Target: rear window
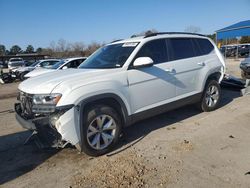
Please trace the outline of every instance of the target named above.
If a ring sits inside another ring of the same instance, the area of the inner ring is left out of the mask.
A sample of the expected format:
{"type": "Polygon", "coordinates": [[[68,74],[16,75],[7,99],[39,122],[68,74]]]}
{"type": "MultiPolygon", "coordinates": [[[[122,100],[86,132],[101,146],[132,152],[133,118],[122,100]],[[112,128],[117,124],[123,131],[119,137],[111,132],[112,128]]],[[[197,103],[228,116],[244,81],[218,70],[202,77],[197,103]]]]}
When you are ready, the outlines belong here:
{"type": "Polygon", "coordinates": [[[214,47],[209,40],[205,39],[197,38],[195,39],[193,39],[196,43],[198,46],[200,50],[200,53],[197,55],[206,55],[210,53],[214,50],[214,47]]]}
{"type": "Polygon", "coordinates": [[[14,59],[11,59],[8,61],[13,62],[22,61],[22,59],[18,58],[14,59]]]}
{"type": "Polygon", "coordinates": [[[171,58],[171,60],[177,60],[181,59],[194,57],[195,55],[194,47],[191,39],[189,38],[170,38],[169,41],[169,51],[170,49],[172,53],[171,58]]]}

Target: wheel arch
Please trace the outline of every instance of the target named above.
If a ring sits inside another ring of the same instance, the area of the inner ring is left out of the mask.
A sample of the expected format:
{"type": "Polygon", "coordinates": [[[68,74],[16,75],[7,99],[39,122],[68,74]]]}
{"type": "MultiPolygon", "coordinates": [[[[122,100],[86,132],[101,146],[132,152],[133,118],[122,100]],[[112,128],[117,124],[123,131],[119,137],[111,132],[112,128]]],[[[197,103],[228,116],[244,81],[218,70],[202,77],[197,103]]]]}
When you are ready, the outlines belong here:
{"type": "Polygon", "coordinates": [[[207,81],[210,80],[217,80],[215,81],[219,82],[221,77],[221,72],[215,72],[211,74],[207,77],[207,81]]]}
{"type": "Polygon", "coordinates": [[[202,91],[205,89],[207,83],[211,80],[215,80],[219,83],[220,83],[223,77],[222,73],[219,71],[214,71],[216,72],[209,73],[206,78],[203,82],[202,91]]]}
{"type": "Polygon", "coordinates": [[[127,108],[124,102],[118,95],[111,93],[104,93],[106,94],[101,94],[94,96],[92,96],[88,98],[81,101],[78,106],[79,106],[79,113],[80,125],[80,142],[81,152],[82,150],[82,144],[83,132],[82,127],[84,120],[85,117],[86,119],[86,113],[84,113],[87,109],[94,105],[99,104],[101,104],[109,106],[113,108],[117,111],[121,118],[122,122],[122,126],[124,127],[128,125],[130,121],[129,119],[128,112],[127,108]]]}

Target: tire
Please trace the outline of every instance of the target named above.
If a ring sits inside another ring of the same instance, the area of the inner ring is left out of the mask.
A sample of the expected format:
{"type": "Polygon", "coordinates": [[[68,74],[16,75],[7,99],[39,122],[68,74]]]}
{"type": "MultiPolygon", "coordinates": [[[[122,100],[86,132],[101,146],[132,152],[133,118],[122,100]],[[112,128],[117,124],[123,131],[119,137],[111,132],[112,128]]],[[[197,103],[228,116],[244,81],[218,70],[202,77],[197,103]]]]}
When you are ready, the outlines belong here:
{"type": "Polygon", "coordinates": [[[82,137],[83,135],[82,144],[82,149],[85,154],[92,156],[98,156],[102,155],[111,151],[117,143],[118,142],[121,131],[122,126],[121,119],[118,113],[111,107],[104,105],[95,105],[85,112],[83,120],[82,137]]]}
{"type": "Polygon", "coordinates": [[[25,80],[25,77],[24,77],[27,73],[28,72],[24,72],[20,74],[20,80],[23,81],[25,80]]]}
{"type": "Polygon", "coordinates": [[[200,109],[205,112],[209,112],[214,110],[217,109],[221,99],[221,89],[219,83],[215,80],[208,80],[208,81],[203,92],[201,100],[198,106],[199,106],[200,109]]]}

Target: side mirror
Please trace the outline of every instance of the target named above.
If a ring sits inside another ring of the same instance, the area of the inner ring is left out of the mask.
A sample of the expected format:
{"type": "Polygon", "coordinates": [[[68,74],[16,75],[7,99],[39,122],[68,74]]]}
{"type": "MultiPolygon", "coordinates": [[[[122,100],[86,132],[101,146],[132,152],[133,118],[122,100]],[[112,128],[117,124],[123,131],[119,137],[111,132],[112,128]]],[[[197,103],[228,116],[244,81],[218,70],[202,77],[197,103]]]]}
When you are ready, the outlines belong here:
{"type": "Polygon", "coordinates": [[[63,70],[68,69],[68,68],[69,67],[65,66],[62,68],[63,70]]]}
{"type": "Polygon", "coordinates": [[[144,67],[148,67],[153,66],[153,60],[149,57],[140,57],[136,59],[135,60],[133,64],[133,65],[135,68],[144,67]]]}

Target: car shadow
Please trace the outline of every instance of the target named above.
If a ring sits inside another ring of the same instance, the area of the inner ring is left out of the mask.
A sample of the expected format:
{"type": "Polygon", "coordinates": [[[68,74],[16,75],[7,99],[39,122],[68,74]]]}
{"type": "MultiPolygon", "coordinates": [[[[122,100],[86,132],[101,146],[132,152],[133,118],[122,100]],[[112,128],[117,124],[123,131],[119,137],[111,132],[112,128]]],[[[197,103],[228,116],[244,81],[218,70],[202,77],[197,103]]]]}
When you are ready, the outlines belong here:
{"type": "MultiPolygon", "coordinates": [[[[194,106],[196,105],[189,105],[181,108],[164,113],[142,121],[136,123],[130,126],[125,128],[123,131],[122,140],[118,145],[113,152],[109,153],[108,156],[111,156],[121,152],[129,148],[134,145],[140,141],[151,132],[161,128],[166,127],[175,123],[180,122],[195,115],[202,113],[199,109],[194,106]]],[[[226,89],[222,89],[222,96],[220,106],[219,108],[223,107],[227,105],[233,101],[235,99],[241,96],[241,95],[240,91],[236,91],[226,89]]]]}
{"type": "Polygon", "coordinates": [[[24,132],[19,132],[7,135],[1,136],[0,137],[0,185],[10,181],[34,169],[45,161],[52,156],[56,154],[60,150],[53,149],[41,150],[32,142],[28,144],[24,145],[25,140],[28,138],[31,133],[30,131],[22,131],[24,132]]]}

